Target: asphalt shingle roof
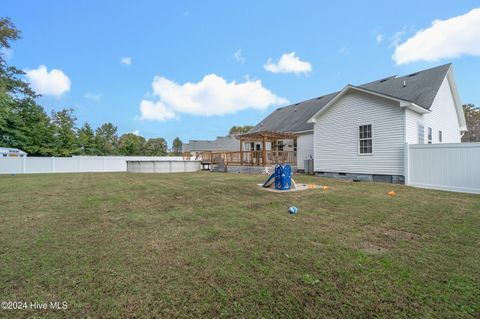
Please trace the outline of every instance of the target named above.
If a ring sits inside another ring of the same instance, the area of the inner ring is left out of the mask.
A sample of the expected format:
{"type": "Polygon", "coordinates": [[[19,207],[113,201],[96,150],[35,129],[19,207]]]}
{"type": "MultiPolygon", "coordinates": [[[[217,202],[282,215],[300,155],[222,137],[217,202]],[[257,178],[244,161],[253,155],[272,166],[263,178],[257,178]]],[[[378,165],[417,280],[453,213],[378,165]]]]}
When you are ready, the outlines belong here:
{"type": "Polygon", "coordinates": [[[188,144],[187,143],[183,144],[182,149],[183,152],[194,151],[238,151],[240,146],[239,140],[234,137],[227,136],[225,137],[217,137],[217,139],[212,141],[204,140],[190,140],[188,144]]]}
{"type": "MultiPolygon", "coordinates": [[[[360,85],[358,87],[383,94],[414,103],[428,110],[431,106],[436,95],[451,65],[452,64],[445,64],[440,66],[406,75],[401,77],[393,76],[360,85]],[[403,85],[405,80],[406,86],[403,85]]],[[[313,129],[313,123],[306,123],[310,118],[320,110],[339,93],[339,91],[277,109],[269,115],[248,132],[250,133],[264,131],[291,132],[299,132],[313,129]]]]}

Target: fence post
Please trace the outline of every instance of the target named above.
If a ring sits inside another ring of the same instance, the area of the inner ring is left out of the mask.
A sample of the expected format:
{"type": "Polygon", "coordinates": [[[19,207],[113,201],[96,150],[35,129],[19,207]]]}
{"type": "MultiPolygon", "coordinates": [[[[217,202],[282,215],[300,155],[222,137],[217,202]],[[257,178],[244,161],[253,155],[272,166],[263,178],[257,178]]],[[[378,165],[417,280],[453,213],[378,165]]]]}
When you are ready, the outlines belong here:
{"type": "Polygon", "coordinates": [[[405,185],[409,185],[410,181],[410,148],[408,143],[405,143],[404,152],[404,173],[405,185]]]}
{"type": "Polygon", "coordinates": [[[25,154],[22,158],[22,173],[26,173],[26,157],[25,154]]]}
{"type": "Polygon", "coordinates": [[[55,173],[55,158],[53,155],[51,158],[51,167],[52,173],[55,173]]]}

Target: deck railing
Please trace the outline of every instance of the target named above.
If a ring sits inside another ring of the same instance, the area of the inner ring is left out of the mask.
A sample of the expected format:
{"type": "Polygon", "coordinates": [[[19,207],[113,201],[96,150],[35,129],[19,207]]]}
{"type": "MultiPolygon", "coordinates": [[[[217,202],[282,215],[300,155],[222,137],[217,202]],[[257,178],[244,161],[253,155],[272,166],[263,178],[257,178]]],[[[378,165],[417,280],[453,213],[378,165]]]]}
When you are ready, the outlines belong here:
{"type": "Polygon", "coordinates": [[[269,150],[263,151],[259,151],[244,151],[222,152],[202,152],[200,158],[203,162],[220,163],[227,165],[262,166],[280,164],[296,164],[296,151],[277,151],[269,150]]]}

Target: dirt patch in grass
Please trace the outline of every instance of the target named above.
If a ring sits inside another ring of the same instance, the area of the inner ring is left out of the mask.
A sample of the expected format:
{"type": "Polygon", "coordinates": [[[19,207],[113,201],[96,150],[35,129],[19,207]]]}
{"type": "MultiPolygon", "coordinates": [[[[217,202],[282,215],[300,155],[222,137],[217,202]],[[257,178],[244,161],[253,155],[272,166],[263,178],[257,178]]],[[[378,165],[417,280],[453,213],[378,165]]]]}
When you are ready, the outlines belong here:
{"type": "Polygon", "coordinates": [[[388,252],[389,248],[387,247],[381,246],[381,245],[368,242],[361,244],[361,250],[366,253],[374,255],[383,254],[387,252],[388,252]]]}
{"type": "Polygon", "coordinates": [[[417,234],[398,229],[386,229],[383,233],[383,235],[390,237],[394,239],[413,240],[415,241],[421,239],[421,236],[417,234]]]}

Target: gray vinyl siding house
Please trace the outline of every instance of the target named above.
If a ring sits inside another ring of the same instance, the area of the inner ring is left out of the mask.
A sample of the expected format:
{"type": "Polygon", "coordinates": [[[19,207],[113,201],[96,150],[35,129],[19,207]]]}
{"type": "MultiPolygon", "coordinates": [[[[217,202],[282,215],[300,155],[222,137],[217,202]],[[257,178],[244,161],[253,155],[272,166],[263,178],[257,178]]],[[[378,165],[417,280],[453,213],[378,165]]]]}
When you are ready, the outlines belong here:
{"type": "Polygon", "coordinates": [[[297,169],[302,171],[304,159],[312,157],[316,174],[332,177],[344,177],[363,180],[380,180],[403,183],[404,179],[404,164],[406,144],[440,143],[459,143],[466,126],[462,106],[459,98],[451,63],[437,67],[417,72],[401,77],[393,76],[357,86],[348,85],[340,91],[278,109],[254,127],[250,132],[263,131],[274,131],[294,133],[297,135],[297,169]]]}

